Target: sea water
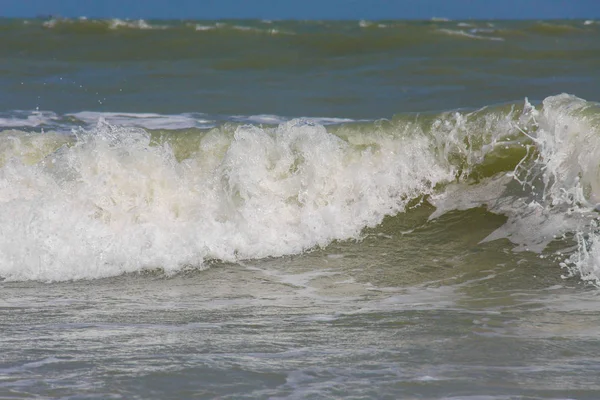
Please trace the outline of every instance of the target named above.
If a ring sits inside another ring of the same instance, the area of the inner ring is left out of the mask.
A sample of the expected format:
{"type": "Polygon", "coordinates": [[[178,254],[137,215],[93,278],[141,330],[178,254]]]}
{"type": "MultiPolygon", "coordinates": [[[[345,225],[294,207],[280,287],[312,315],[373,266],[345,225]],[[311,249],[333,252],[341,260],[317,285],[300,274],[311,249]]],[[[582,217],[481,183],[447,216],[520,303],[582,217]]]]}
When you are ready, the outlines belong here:
{"type": "Polygon", "coordinates": [[[600,103],[600,23],[592,21],[149,21],[74,19],[0,20],[0,84],[0,389],[0,398],[131,399],[166,398],[595,399],[600,396],[600,227],[600,103]]]}

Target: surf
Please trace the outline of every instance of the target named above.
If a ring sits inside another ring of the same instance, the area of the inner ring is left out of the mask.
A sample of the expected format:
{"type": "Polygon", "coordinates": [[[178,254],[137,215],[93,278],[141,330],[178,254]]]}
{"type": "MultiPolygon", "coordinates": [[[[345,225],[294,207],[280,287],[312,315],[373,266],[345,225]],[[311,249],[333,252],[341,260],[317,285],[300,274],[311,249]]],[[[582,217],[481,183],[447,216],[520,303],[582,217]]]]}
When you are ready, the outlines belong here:
{"type": "Polygon", "coordinates": [[[227,121],[211,128],[153,129],[111,124],[100,117],[96,124],[61,132],[36,132],[11,129],[0,132],[0,276],[7,280],[55,281],[100,278],[157,269],[169,274],[207,267],[212,260],[231,262],[299,254],[317,248],[325,248],[335,241],[361,240],[366,229],[376,229],[385,218],[412,212],[415,206],[426,203],[438,207],[429,217],[434,220],[449,211],[479,207],[507,216],[507,223],[481,241],[509,239],[516,251],[531,251],[544,255],[556,240],[572,248],[557,260],[567,273],[594,282],[598,280],[599,257],[596,204],[600,195],[599,177],[598,105],[569,95],[549,96],[536,107],[527,102],[488,107],[479,110],[424,114],[399,114],[389,120],[343,122],[327,126],[309,119],[294,119],[263,125],[227,121]],[[523,230],[523,222],[537,229],[523,230]]]}

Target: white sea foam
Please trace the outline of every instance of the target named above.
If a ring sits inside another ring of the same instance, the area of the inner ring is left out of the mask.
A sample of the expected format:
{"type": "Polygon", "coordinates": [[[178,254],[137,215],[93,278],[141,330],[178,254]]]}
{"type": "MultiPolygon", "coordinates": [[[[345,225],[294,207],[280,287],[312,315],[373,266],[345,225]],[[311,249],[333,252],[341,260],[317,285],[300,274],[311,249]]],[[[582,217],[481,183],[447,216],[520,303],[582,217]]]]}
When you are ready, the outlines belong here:
{"type": "Polygon", "coordinates": [[[377,23],[377,24],[371,21],[365,20],[360,20],[358,24],[360,28],[371,28],[375,27],[380,28],[387,28],[388,26],[387,24],[377,23]]]}
{"type": "MultiPolygon", "coordinates": [[[[295,35],[295,33],[288,31],[283,31],[279,29],[273,28],[268,29],[239,25],[229,25],[225,23],[218,22],[213,25],[192,24],[187,24],[187,26],[193,26],[195,31],[210,31],[219,29],[224,30],[228,29],[236,31],[254,33],[260,34],[281,35],[295,35]]],[[[268,24],[262,20],[264,24],[268,24]]]]}
{"type": "Polygon", "coordinates": [[[240,115],[236,115],[229,117],[232,121],[249,123],[264,124],[280,124],[285,122],[290,119],[280,116],[275,115],[261,114],[263,115],[246,116],[240,115]]]}
{"type": "Polygon", "coordinates": [[[560,211],[564,210],[567,215],[575,214],[581,216],[582,220],[574,231],[579,248],[563,265],[570,275],[579,275],[582,279],[600,283],[600,230],[598,226],[599,217],[597,213],[600,196],[600,144],[598,138],[600,134],[600,106],[569,95],[562,95],[549,98],[544,101],[543,113],[537,118],[540,128],[535,139],[536,146],[540,149],[539,163],[543,165],[542,179],[545,187],[543,198],[548,206],[560,211]]]}
{"type": "Polygon", "coordinates": [[[7,113],[0,113],[0,127],[5,128],[28,127],[37,127],[43,125],[51,124],[58,120],[59,118],[56,113],[45,111],[14,111],[7,113]]]}
{"type": "Polygon", "coordinates": [[[198,31],[206,31],[216,29],[216,27],[215,26],[205,25],[196,24],[195,26],[195,30],[198,31]]]}
{"type": "MultiPolygon", "coordinates": [[[[260,114],[262,115],[255,115],[247,116],[237,115],[226,118],[232,121],[257,124],[281,124],[290,120],[290,118],[276,115],[260,114]]],[[[304,117],[302,119],[323,125],[329,125],[354,122],[355,120],[347,118],[321,117],[304,117]]]]}
{"type": "Polygon", "coordinates": [[[445,192],[431,198],[438,210],[432,215],[433,219],[451,209],[466,209],[480,205],[486,205],[490,211],[508,216],[508,221],[483,241],[488,241],[506,238],[517,245],[516,250],[542,251],[555,239],[573,234],[577,242],[577,249],[562,264],[570,276],[577,275],[586,280],[600,283],[600,233],[597,210],[600,202],[600,141],[600,106],[572,96],[565,94],[546,98],[540,111],[526,102],[523,114],[516,126],[532,143],[528,147],[527,154],[512,174],[492,178],[483,184],[472,186],[462,183],[450,186],[445,192]]]}
{"type": "Polygon", "coordinates": [[[42,25],[43,27],[48,28],[54,28],[56,25],[60,20],[52,18],[52,19],[49,20],[44,22],[42,25]]]}
{"type": "Polygon", "coordinates": [[[150,29],[164,29],[167,27],[161,26],[151,25],[143,19],[135,20],[124,20],[115,18],[109,21],[109,28],[112,29],[124,28],[143,29],[145,30],[150,29]]]}
{"type": "Polygon", "coordinates": [[[132,113],[100,112],[85,111],[67,115],[75,118],[87,124],[95,124],[102,119],[114,125],[140,127],[150,129],[175,129],[198,128],[207,128],[215,126],[215,121],[204,118],[200,115],[190,114],[181,114],[173,115],[149,113],[132,113]]]}
{"type": "Polygon", "coordinates": [[[387,215],[402,211],[411,198],[431,191],[437,183],[452,179],[455,172],[428,150],[433,144],[426,136],[381,139],[369,149],[357,148],[327,132],[322,125],[294,119],[270,131],[250,125],[239,127],[232,136],[222,132],[209,133],[202,140],[199,152],[194,158],[178,162],[169,145],[151,146],[148,134],[139,128],[116,127],[101,121],[93,130],[74,132],[79,139],[72,145],[62,147],[39,163],[31,165],[13,158],[0,168],[0,276],[9,279],[61,280],[104,277],[151,268],[172,272],[188,266],[201,267],[205,259],[236,260],[297,253],[315,246],[326,246],[331,240],[357,237],[365,226],[375,226],[387,215]]]}
{"type": "MultiPolygon", "coordinates": [[[[99,122],[88,130],[75,130],[71,136],[4,131],[0,138],[0,277],[15,279],[61,280],[102,277],[154,268],[173,273],[189,266],[200,268],[207,259],[231,261],[297,253],[335,240],[359,237],[363,228],[377,226],[385,216],[402,212],[412,199],[427,195],[438,208],[432,219],[446,211],[487,205],[490,211],[509,216],[507,223],[484,240],[510,239],[518,250],[542,251],[557,236],[574,235],[578,245],[563,261],[567,272],[595,282],[600,278],[600,235],[595,208],[600,199],[600,154],[598,106],[570,95],[548,97],[537,110],[527,102],[522,111],[441,114],[428,128],[409,122],[397,124],[394,131],[379,132],[377,123],[365,132],[341,124],[334,135],[316,121],[301,119],[288,121],[276,116],[239,117],[278,127],[238,126],[204,132],[185,159],[177,158],[168,143],[151,145],[149,134],[135,124],[160,128],[164,116],[169,129],[189,126],[189,121],[161,115],[116,113],[111,125],[103,119],[111,114],[75,114],[76,119],[99,122]],[[529,150],[514,171],[474,185],[468,179],[471,169],[498,149],[523,145],[529,150]],[[447,185],[459,177],[462,183],[447,185]]],[[[186,117],[198,124],[198,115],[186,117]]]]}
{"type": "Polygon", "coordinates": [[[43,27],[51,29],[61,25],[86,24],[94,24],[98,25],[107,24],[106,26],[110,29],[116,29],[123,28],[149,30],[152,29],[166,29],[169,27],[164,25],[153,25],[142,19],[134,20],[113,18],[108,20],[94,19],[89,19],[86,17],[80,17],[76,19],[64,18],[53,18],[47,21],[42,24],[43,27]]]}
{"type": "Polygon", "coordinates": [[[500,41],[504,41],[505,39],[501,37],[487,36],[478,35],[477,33],[483,30],[472,30],[469,32],[462,30],[442,29],[438,29],[437,31],[448,35],[465,37],[473,39],[483,40],[500,41]]]}
{"type": "MultiPolygon", "coordinates": [[[[226,121],[241,123],[263,124],[276,125],[284,123],[292,119],[291,117],[264,114],[252,115],[208,115],[200,113],[167,114],[147,113],[84,111],[62,115],[47,111],[28,111],[16,110],[0,114],[0,129],[7,128],[42,127],[50,126],[54,129],[60,128],[66,132],[70,132],[74,125],[92,126],[102,119],[113,125],[129,127],[139,127],[147,129],[167,129],[171,130],[195,128],[204,129],[214,127],[219,123],[226,121]]],[[[305,117],[304,119],[323,125],[329,125],[356,122],[356,120],[346,118],[324,117],[305,117]]]]}
{"type": "Polygon", "coordinates": [[[262,30],[255,28],[246,26],[234,25],[231,28],[235,30],[246,31],[250,31],[259,32],[262,30]]]}

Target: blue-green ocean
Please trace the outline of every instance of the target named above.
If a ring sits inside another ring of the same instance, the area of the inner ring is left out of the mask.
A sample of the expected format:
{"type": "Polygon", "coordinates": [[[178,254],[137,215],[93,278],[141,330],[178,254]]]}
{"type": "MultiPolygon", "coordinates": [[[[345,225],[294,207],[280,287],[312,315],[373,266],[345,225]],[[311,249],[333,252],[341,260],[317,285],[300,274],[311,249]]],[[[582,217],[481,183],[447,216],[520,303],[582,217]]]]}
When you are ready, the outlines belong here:
{"type": "Polygon", "coordinates": [[[299,21],[255,20],[183,21],[0,18],[0,399],[599,399],[600,391],[600,20],[509,21],[299,21]]]}

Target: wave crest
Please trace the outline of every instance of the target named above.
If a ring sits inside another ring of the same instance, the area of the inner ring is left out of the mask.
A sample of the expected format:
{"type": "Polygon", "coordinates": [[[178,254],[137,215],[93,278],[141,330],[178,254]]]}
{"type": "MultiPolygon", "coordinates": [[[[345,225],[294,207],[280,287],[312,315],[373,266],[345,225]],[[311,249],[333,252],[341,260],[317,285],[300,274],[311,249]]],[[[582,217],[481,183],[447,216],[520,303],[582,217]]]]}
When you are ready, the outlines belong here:
{"type": "Polygon", "coordinates": [[[104,277],[159,267],[169,274],[188,267],[201,268],[211,259],[229,261],[295,254],[339,240],[360,238],[364,228],[377,226],[387,216],[404,212],[415,200],[432,202],[437,208],[432,219],[449,210],[486,206],[490,211],[507,215],[509,221],[485,240],[510,239],[521,250],[543,251],[556,236],[575,235],[580,249],[568,254],[561,260],[570,273],[598,281],[600,269],[595,207],[600,197],[600,140],[600,113],[597,105],[568,95],[548,97],[540,107],[508,105],[468,113],[456,112],[420,116],[400,115],[389,121],[356,122],[326,127],[312,120],[296,119],[271,126],[227,123],[216,128],[149,132],[141,128],[112,125],[102,119],[92,128],[74,130],[72,134],[3,131],[0,140],[0,277],[16,280],[63,280],[104,277]]]}

